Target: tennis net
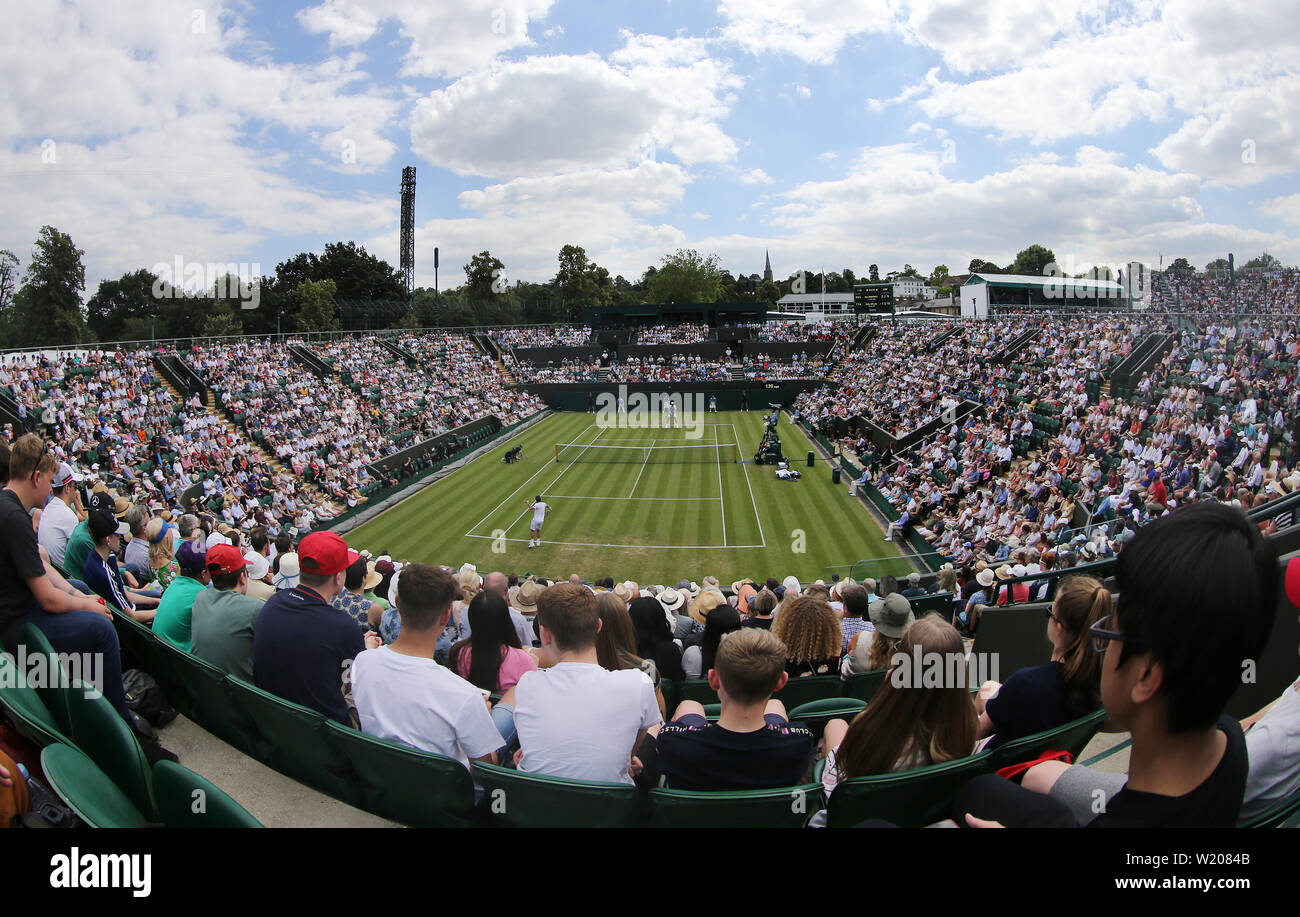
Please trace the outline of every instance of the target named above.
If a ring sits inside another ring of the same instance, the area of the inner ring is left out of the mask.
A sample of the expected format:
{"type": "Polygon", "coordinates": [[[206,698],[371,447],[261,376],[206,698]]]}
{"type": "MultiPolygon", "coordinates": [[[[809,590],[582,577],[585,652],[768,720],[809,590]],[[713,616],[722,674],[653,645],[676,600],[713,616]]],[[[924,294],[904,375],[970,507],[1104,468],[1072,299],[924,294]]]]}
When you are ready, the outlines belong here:
{"type": "Polygon", "coordinates": [[[729,442],[682,445],[616,445],[559,443],[555,444],[556,462],[665,464],[740,462],[739,445],[729,442]]]}

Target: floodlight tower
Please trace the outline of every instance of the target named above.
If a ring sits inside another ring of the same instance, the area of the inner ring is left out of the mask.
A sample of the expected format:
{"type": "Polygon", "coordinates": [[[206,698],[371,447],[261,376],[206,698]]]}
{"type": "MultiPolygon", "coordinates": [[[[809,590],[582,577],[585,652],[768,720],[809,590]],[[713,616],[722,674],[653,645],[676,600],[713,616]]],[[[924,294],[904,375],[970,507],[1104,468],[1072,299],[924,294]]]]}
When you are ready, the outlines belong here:
{"type": "Polygon", "coordinates": [[[400,265],[403,275],[409,310],[413,307],[415,256],[414,232],[415,228],[415,204],[416,168],[408,166],[402,169],[401,196],[401,241],[400,265]]]}

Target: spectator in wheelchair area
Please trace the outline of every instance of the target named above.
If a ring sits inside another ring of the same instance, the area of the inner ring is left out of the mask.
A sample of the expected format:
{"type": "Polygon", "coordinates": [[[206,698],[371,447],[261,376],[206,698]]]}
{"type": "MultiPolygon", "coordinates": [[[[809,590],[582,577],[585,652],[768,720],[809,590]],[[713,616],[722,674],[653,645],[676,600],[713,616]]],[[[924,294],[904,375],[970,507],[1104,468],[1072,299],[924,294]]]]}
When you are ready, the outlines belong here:
{"type": "Polygon", "coordinates": [[[1243,660],[1258,660],[1271,631],[1277,597],[1276,551],[1239,509],[1206,501],[1183,507],[1144,526],[1119,556],[1115,572],[1120,597],[1114,612],[1091,628],[1094,645],[1103,655],[1100,690],[1112,730],[1132,733],[1129,773],[1123,787],[1104,803],[1091,791],[1086,812],[1033,789],[1047,782],[1043,771],[1019,786],[994,775],[971,780],[957,800],[954,815],[959,824],[977,827],[1017,826],[1094,827],[1233,827],[1238,821],[1248,777],[1247,747],[1239,723],[1222,711],[1241,682],[1243,660]]]}

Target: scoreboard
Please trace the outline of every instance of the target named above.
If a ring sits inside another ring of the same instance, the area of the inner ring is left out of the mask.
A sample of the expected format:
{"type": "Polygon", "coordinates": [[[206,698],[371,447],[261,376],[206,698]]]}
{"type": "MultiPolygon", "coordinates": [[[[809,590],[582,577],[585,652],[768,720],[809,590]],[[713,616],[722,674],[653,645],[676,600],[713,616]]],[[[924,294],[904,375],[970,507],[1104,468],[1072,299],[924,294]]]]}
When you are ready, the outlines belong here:
{"type": "Polygon", "coordinates": [[[895,312],[893,289],[893,284],[888,282],[877,283],[855,284],[853,288],[854,298],[854,309],[856,313],[891,314],[895,312]]]}

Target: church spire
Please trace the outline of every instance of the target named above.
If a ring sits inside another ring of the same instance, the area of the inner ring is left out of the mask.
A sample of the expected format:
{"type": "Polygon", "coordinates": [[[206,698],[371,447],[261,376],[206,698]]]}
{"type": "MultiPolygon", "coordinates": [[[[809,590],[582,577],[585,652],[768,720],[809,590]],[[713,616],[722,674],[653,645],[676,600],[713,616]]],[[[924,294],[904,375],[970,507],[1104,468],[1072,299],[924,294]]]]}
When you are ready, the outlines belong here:
{"type": "Polygon", "coordinates": [[[763,276],[764,282],[771,282],[773,278],[772,270],[770,262],[770,253],[765,249],[765,267],[763,276]]]}

